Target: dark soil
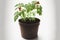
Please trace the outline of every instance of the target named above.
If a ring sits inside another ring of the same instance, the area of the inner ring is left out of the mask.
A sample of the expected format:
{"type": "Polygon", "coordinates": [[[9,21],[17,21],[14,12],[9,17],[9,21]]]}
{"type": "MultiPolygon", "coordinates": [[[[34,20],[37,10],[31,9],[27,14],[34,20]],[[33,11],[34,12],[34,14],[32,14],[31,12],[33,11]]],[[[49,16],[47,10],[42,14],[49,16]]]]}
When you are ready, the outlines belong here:
{"type": "Polygon", "coordinates": [[[36,23],[40,22],[40,19],[36,18],[34,19],[36,20],[31,21],[33,20],[30,21],[27,17],[25,21],[24,21],[21,19],[19,19],[19,22],[22,23],[36,23]]]}

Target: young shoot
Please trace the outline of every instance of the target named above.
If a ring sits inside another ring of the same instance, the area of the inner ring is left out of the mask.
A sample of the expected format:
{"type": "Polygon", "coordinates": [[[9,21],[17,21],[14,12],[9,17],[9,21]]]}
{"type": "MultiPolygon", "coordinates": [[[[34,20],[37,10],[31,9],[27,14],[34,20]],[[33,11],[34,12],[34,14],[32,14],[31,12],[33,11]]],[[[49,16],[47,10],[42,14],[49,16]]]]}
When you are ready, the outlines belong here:
{"type": "Polygon", "coordinates": [[[32,2],[27,4],[19,3],[15,5],[16,9],[15,8],[16,12],[14,14],[14,21],[16,21],[20,16],[22,20],[25,21],[26,21],[26,18],[30,20],[28,21],[34,21],[35,19],[35,15],[37,14],[42,15],[42,6],[41,6],[39,1],[32,1],[32,2]],[[32,11],[35,10],[37,11],[32,11]],[[18,9],[18,10],[17,11],[17,9],[18,9]],[[36,13],[35,14],[35,12],[36,12],[36,13]]]}

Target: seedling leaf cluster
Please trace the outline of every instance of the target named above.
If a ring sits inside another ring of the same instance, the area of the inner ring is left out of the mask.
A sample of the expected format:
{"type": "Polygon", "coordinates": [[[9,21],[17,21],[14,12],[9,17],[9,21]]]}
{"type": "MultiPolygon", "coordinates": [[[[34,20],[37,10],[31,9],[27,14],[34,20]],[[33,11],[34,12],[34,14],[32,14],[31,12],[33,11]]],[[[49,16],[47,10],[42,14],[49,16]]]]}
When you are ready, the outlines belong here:
{"type": "Polygon", "coordinates": [[[22,20],[25,21],[27,20],[25,19],[29,19],[29,21],[34,21],[35,20],[35,16],[36,14],[41,15],[42,15],[42,6],[41,6],[39,1],[32,1],[32,2],[27,4],[21,3],[19,3],[15,5],[16,9],[14,10],[16,10],[14,14],[14,21],[16,21],[20,16],[22,20]]]}

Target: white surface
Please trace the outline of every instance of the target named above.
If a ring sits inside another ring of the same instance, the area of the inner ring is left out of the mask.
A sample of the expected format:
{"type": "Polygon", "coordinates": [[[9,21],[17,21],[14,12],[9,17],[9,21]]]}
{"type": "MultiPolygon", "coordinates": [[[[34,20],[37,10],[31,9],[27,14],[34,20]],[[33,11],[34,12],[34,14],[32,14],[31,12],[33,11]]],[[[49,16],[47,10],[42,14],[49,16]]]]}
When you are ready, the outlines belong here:
{"type": "MultiPolygon", "coordinates": [[[[40,16],[36,16],[41,19],[41,23],[39,27],[38,35],[38,39],[36,40],[55,40],[56,34],[55,35],[56,31],[56,19],[54,18],[56,18],[55,14],[56,16],[55,11],[55,3],[54,2],[56,1],[52,0],[40,0],[41,4],[43,8],[43,15],[39,17],[40,16]]],[[[21,34],[20,31],[21,33],[20,28],[18,24],[18,20],[17,22],[14,22],[13,16],[14,18],[14,10],[15,12],[14,8],[15,9],[14,5],[17,3],[22,2],[24,3],[31,2],[31,0],[27,1],[29,0],[6,0],[6,4],[5,7],[6,5],[5,10],[5,15],[4,13],[5,17],[5,20],[4,18],[5,24],[5,31],[6,29],[5,36],[6,40],[26,40],[21,37],[21,34]]]]}

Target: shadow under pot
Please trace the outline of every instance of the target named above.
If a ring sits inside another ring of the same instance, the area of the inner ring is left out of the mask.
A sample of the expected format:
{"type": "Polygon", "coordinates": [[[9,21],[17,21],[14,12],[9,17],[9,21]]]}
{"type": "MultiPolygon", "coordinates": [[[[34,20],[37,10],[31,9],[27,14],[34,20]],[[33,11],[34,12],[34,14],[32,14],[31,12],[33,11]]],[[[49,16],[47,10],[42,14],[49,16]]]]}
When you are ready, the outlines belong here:
{"type": "Polygon", "coordinates": [[[37,19],[33,22],[34,21],[29,22],[28,20],[25,22],[22,21],[22,19],[19,19],[19,23],[21,30],[21,34],[24,39],[33,39],[37,38],[38,34],[38,29],[40,22],[41,21],[37,18],[34,19],[37,19]]]}

